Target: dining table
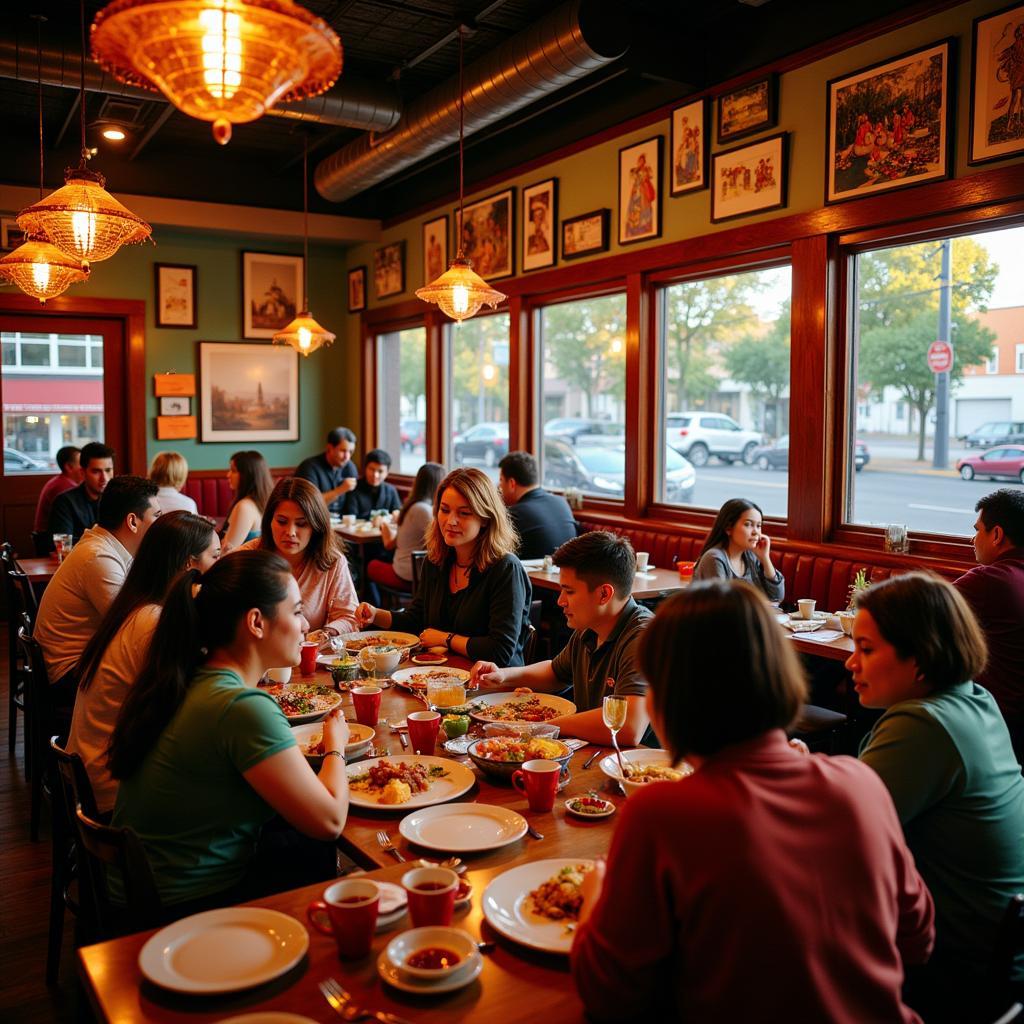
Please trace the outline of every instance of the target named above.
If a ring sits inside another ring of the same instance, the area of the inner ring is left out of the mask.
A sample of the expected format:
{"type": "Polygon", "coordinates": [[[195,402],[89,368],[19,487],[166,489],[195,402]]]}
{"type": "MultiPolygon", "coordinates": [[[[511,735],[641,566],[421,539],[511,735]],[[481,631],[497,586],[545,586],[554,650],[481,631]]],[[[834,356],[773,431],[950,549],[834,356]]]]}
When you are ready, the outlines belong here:
{"type": "Polygon", "coordinates": [[[382,541],[382,531],[364,519],[350,525],[339,521],[332,520],[332,528],[336,536],[342,539],[348,547],[350,559],[355,561],[357,588],[360,598],[365,599],[368,580],[366,554],[368,545],[379,545],[382,541]]]}
{"type": "Polygon", "coordinates": [[[17,558],[18,567],[26,574],[30,583],[37,589],[42,589],[52,578],[60,564],[55,554],[43,557],[17,558]]]}
{"type": "MultiPolygon", "coordinates": [[[[635,601],[652,601],[661,599],[686,588],[693,577],[681,577],[678,570],[652,567],[646,573],[637,572],[634,576],[631,595],[635,601]]],[[[526,562],[528,574],[533,586],[542,590],[559,592],[560,574],[556,566],[547,571],[541,567],[533,568],[526,562]]]]}

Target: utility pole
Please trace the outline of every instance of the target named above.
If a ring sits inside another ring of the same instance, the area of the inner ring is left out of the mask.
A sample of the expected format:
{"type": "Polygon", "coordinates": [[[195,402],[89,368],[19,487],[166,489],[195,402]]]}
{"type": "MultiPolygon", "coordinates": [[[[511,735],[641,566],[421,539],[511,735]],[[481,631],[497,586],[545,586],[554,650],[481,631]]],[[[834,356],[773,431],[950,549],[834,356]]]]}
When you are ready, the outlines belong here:
{"type": "MultiPolygon", "coordinates": [[[[948,467],[949,453],[949,433],[950,369],[935,374],[935,401],[936,413],[935,434],[933,448],[933,468],[944,469],[948,467]]],[[[937,338],[952,346],[952,329],[951,316],[952,312],[951,249],[951,239],[947,238],[941,242],[941,260],[938,325],[937,338]]]]}

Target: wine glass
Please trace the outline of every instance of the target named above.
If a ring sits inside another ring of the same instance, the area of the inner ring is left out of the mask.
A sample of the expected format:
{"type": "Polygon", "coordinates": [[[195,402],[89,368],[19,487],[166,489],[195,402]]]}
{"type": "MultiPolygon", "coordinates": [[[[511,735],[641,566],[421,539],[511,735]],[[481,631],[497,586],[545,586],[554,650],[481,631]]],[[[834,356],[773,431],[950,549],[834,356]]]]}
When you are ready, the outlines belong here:
{"type": "Polygon", "coordinates": [[[377,661],[369,647],[363,647],[359,652],[358,659],[360,667],[368,674],[371,683],[376,683],[376,677],[377,661]]]}
{"type": "Polygon", "coordinates": [[[613,745],[617,759],[621,776],[624,780],[626,776],[617,739],[617,733],[625,723],[629,706],[625,696],[609,695],[604,698],[602,706],[602,718],[605,725],[610,731],[613,745]]]}

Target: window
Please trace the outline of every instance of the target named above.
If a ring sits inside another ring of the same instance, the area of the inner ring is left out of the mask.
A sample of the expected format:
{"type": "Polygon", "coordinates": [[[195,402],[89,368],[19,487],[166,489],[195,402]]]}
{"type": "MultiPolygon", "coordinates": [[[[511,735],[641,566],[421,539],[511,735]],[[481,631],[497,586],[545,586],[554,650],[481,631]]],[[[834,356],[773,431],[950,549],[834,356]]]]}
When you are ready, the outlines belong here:
{"type": "Polygon", "coordinates": [[[601,497],[621,499],[625,489],[625,357],[626,299],[623,293],[544,306],[537,316],[543,441],[541,455],[542,479],[546,486],[562,489],[572,488],[601,497]]]}
{"type": "Polygon", "coordinates": [[[976,500],[993,489],[991,482],[978,480],[972,471],[962,472],[963,460],[1012,441],[1011,423],[1024,419],[1024,380],[1007,373],[998,374],[997,350],[1024,334],[1024,280],[1019,272],[1019,254],[1024,243],[1024,228],[1014,228],[861,252],[853,258],[850,388],[856,396],[870,395],[874,413],[868,422],[850,423],[845,521],[864,525],[903,524],[916,531],[964,536],[971,534],[976,500]],[[936,339],[950,340],[954,354],[945,406],[938,408],[937,376],[928,366],[928,349],[936,339]],[[945,287],[942,275],[944,258],[951,266],[949,287],[945,287]],[[947,456],[936,443],[938,431],[944,431],[947,456]]]}
{"type": "Polygon", "coordinates": [[[767,515],[787,515],[790,358],[791,268],[780,267],[673,284],[659,292],[659,316],[663,426],[658,498],[670,504],[690,504],[715,509],[732,496],[743,495],[756,502],[767,515]]]}
{"type": "MultiPolygon", "coordinates": [[[[376,339],[377,373],[377,445],[392,455],[393,461],[392,470],[413,476],[425,460],[425,428],[427,415],[426,392],[426,331],[423,326],[378,335],[376,339]]],[[[365,450],[356,456],[361,465],[365,450]]]]}

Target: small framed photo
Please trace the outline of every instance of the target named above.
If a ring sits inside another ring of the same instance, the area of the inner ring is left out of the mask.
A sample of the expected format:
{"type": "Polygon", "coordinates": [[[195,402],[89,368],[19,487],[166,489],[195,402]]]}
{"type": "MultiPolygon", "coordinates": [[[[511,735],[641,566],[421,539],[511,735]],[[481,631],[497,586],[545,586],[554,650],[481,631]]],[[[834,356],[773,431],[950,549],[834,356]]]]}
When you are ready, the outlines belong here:
{"type": "Polygon", "coordinates": [[[400,294],[405,290],[405,241],[398,241],[374,250],[375,297],[381,299],[400,294]]]}
{"type": "Polygon", "coordinates": [[[951,170],[953,117],[952,74],[955,40],[948,39],[833,80],[827,83],[826,156],[826,203],[834,203],[949,177],[951,170]]]}
{"type": "Polygon", "coordinates": [[[717,142],[722,145],[777,126],[778,121],[778,97],[777,76],[773,73],[718,97],[717,142]]]}
{"type": "Polygon", "coordinates": [[[702,99],[677,107],[672,111],[671,120],[670,155],[671,159],[670,184],[670,195],[676,196],[708,187],[707,169],[709,145],[707,126],[708,118],[708,100],[702,99]]]}
{"type": "Polygon", "coordinates": [[[662,196],[661,185],[662,136],[657,136],[619,150],[619,177],[618,240],[620,245],[659,237],[661,233],[662,196]]]}
{"type": "Polygon", "coordinates": [[[785,207],[787,202],[788,152],[788,133],[783,132],[771,137],[714,154],[712,158],[712,202],[711,221],[715,223],[744,215],[785,207]]]}
{"type": "Polygon", "coordinates": [[[422,229],[424,285],[429,284],[444,273],[448,266],[448,215],[444,215],[424,223],[422,229]]]}
{"type": "Polygon", "coordinates": [[[159,398],[159,412],[160,416],[186,416],[191,414],[191,398],[183,396],[167,396],[159,398]]]}
{"type": "Polygon", "coordinates": [[[522,268],[523,272],[555,266],[556,261],[556,237],[558,178],[551,178],[522,189],[522,268]]]}
{"type": "Polygon", "coordinates": [[[303,257],[291,255],[242,251],[243,302],[243,337],[253,339],[270,339],[294,319],[302,301],[303,257]]]}
{"type": "MultiPolygon", "coordinates": [[[[486,280],[510,276],[514,273],[514,217],[515,189],[511,188],[465,206],[461,230],[461,243],[465,256],[472,261],[474,271],[486,280]]],[[[458,214],[456,210],[454,222],[458,231],[458,214]]]]}
{"type": "Polygon", "coordinates": [[[1018,3],[994,13],[977,18],[973,23],[973,38],[970,106],[970,146],[969,163],[978,164],[1001,159],[1024,151],[1024,4],[1018,3]]]}
{"type": "Polygon", "coordinates": [[[195,329],[197,325],[197,266],[187,265],[156,263],[154,267],[156,296],[156,326],[160,328],[186,328],[195,329]]]}
{"type": "Polygon", "coordinates": [[[347,275],[348,303],[348,313],[354,313],[366,310],[366,296],[367,266],[359,266],[349,271],[347,275]]]}
{"type": "Polygon", "coordinates": [[[567,260],[606,251],[609,246],[609,237],[610,209],[604,208],[571,218],[562,221],[562,258],[567,260]]]}
{"type": "Polygon", "coordinates": [[[24,231],[18,225],[16,219],[12,218],[0,218],[0,247],[4,250],[12,250],[20,246],[26,240],[24,231]]]}

